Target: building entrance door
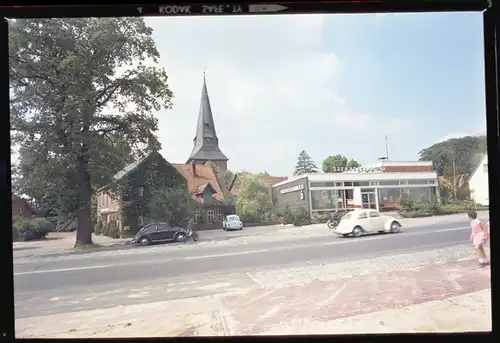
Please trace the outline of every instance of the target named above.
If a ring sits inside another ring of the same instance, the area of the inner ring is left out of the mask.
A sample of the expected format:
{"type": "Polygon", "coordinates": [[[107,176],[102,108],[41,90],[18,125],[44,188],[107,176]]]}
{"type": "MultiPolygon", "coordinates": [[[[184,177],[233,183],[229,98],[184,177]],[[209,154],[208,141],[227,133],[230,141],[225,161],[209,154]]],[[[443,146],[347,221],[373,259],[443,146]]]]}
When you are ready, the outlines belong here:
{"type": "Polygon", "coordinates": [[[374,189],[367,189],[361,191],[362,203],[364,209],[372,209],[376,210],[377,208],[377,204],[376,193],[374,189]]]}

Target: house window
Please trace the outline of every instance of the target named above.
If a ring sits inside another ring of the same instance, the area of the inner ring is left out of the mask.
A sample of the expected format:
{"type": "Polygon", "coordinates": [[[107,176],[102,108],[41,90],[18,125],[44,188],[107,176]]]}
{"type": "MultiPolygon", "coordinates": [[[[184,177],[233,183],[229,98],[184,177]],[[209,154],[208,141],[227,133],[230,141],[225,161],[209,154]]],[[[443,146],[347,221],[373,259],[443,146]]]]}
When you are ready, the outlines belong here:
{"type": "Polygon", "coordinates": [[[22,209],[21,208],[17,208],[17,213],[19,216],[22,212],[22,209]]]}
{"type": "Polygon", "coordinates": [[[488,173],[488,164],[483,164],[484,173],[488,173]]]}
{"type": "Polygon", "coordinates": [[[222,211],[218,211],[218,220],[219,222],[223,222],[225,214],[224,216],[224,213],[222,211]]]}
{"type": "Polygon", "coordinates": [[[144,196],[144,187],[139,187],[138,190],[138,195],[142,197],[144,196]]]}
{"type": "Polygon", "coordinates": [[[194,223],[198,223],[200,215],[200,211],[195,211],[194,214],[194,223]]]}
{"type": "Polygon", "coordinates": [[[207,213],[207,220],[208,224],[213,224],[214,222],[215,215],[215,211],[213,210],[208,210],[207,213]]]}
{"type": "Polygon", "coordinates": [[[144,225],[144,221],[143,216],[139,216],[138,219],[139,226],[142,227],[144,225]]]}

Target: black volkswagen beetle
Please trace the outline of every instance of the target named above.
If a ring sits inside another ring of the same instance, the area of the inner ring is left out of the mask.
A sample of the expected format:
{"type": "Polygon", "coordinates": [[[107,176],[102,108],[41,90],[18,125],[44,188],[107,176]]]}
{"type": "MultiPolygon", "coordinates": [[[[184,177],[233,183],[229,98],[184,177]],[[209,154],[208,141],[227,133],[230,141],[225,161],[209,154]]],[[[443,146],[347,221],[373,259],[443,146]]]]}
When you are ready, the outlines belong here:
{"type": "Polygon", "coordinates": [[[182,242],[193,235],[192,230],[179,227],[175,227],[170,225],[166,223],[151,223],[143,227],[134,237],[131,242],[132,243],[144,245],[149,245],[155,243],[178,242],[182,242]]]}

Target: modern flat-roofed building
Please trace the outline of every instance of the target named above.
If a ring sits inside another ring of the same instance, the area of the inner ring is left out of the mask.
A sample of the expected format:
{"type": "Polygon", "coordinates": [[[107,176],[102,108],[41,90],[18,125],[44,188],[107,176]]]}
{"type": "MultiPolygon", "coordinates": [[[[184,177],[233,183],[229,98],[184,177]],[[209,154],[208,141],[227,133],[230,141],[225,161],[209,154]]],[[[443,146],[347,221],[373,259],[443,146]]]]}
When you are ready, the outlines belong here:
{"type": "Polygon", "coordinates": [[[350,171],[335,173],[315,173],[296,176],[273,185],[273,201],[280,211],[288,204],[292,210],[303,205],[310,213],[359,208],[369,208],[381,211],[388,211],[400,209],[401,198],[404,194],[417,203],[424,203],[429,202],[433,199],[439,201],[439,187],[437,173],[432,170],[432,162],[425,161],[411,162],[389,162],[385,161],[374,165],[366,166],[350,171]]]}

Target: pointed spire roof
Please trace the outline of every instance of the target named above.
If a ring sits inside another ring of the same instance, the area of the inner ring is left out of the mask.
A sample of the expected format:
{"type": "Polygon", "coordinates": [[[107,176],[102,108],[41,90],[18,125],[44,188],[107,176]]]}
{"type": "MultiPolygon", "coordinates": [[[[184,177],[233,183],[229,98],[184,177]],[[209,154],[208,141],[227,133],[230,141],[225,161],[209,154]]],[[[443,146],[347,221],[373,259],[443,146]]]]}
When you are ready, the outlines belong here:
{"type": "Polygon", "coordinates": [[[213,116],[207,89],[205,73],[203,73],[203,84],[199,111],[197,124],[196,135],[194,139],[194,146],[189,158],[188,162],[193,160],[214,161],[227,161],[228,159],[222,152],[219,147],[213,116]]]}

